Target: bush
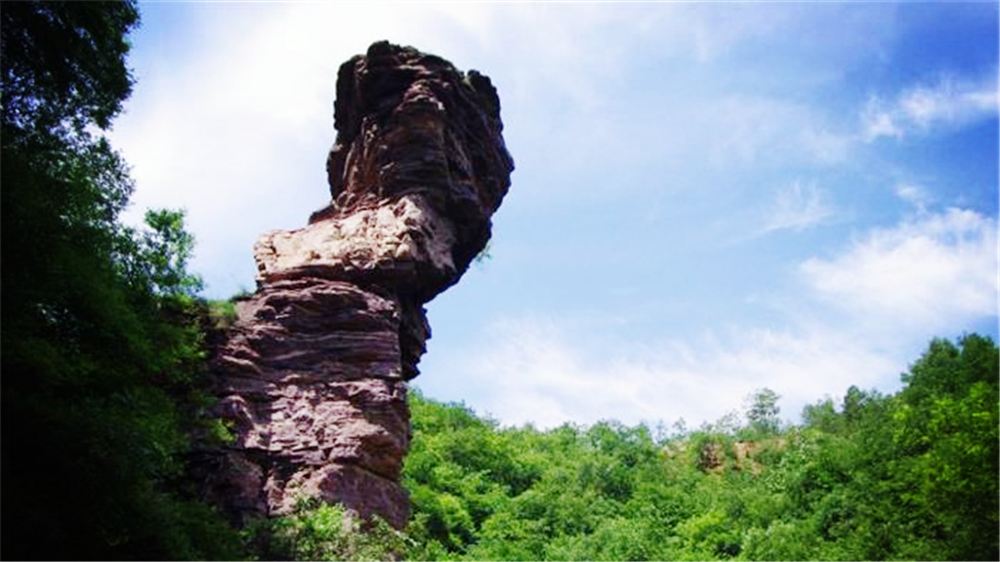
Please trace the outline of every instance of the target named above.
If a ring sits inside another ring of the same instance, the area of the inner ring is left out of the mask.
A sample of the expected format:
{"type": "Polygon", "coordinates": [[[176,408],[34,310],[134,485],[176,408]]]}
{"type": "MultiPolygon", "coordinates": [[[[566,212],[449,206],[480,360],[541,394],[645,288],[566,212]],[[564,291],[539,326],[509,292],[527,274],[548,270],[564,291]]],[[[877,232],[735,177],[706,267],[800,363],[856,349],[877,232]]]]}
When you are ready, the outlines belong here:
{"type": "Polygon", "coordinates": [[[294,513],[282,517],[258,520],[250,524],[244,531],[244,539],[250,550],[258,552],[264,559],[289,560],[344,560],[371,561],[399,559],[408,545],[405,535],[395,530],[380,518],[376,517],[366,520],[339,505],[304,500],[300,502],[294,513]]]}

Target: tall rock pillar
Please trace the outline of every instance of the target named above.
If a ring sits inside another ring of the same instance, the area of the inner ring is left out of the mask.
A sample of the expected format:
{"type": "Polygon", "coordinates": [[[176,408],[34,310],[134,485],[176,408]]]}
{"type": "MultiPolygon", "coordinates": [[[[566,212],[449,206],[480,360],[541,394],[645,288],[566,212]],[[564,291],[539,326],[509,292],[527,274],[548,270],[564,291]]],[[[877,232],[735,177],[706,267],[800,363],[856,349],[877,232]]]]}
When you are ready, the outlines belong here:
{"type": "Polygon", "coordinates": [[[303,229],[265,233],[254,246],[259,278],[256,294],[238,304],[238,318],[212,360],[213,384],[218,401],[215,412],[233,432],[236,441],[209,456],[204,471],[208,495],[236,517],[287,514],[301,497],[340,503],[364,515],[378,514],[397,527],[405,525],[409,510],[408,498],[400,483],[400,473],[411,435],[405,383],[418,374],[417,365],[430,334],[423,305],[459,279],[491,236],[491,218],[508,190],[513,163],[504,145],[498,96],[489,79],[475,71],[461,72],[444,59],[380,41],[339,67],[335,108],[336,141],[327,161],[331,203],[313,214],[303,229]]]}

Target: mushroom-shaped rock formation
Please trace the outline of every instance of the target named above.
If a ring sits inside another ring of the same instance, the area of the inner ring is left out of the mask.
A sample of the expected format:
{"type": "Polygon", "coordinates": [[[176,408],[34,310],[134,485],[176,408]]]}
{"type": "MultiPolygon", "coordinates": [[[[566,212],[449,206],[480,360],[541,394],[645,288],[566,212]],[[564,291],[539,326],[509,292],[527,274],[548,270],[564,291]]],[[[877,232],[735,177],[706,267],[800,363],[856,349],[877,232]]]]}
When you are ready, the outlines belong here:
{"type": "Polygon", "coordinates": [[[340,503],[365,516],[377,513],[398,528],[406,524],[410,504],[398,480],[411,435],[405,382],[418,374],[417,366],[430,333],[423,304],[457,281],[491,236],[491,218],[509,188],[513,163],[504,145],[498,96],[489,79],[475,71],[463,73],[442,58],[380,41],[339,67],[335,108],[336,141],[327,161],[331,203],[313,214],[303,229],[265,233],[255,245],[259,289],[237,305],[238,317],[214,355],[212,365],[213,390],[219,400],[213,412],[233,431],[235,442],[206,454],[200,470],[207,494],[240,521],[249,516],[286,514],[304,497],[340,503]]]}

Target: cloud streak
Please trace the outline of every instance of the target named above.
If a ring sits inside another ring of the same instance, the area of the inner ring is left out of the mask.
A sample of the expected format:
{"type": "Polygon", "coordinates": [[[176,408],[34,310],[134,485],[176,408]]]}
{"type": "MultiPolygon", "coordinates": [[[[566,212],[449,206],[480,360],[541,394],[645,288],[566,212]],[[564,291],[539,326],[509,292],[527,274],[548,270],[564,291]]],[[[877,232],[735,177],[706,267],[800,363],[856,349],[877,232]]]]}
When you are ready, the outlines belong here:
{"type": "Polygon", "coordinates": [[[875,96],[871,97],[861,114],[862,136],[868,142],[884,137],[899,139],[915,134],[925,134],[935,129],[958,127],[996,116],[998,109],[997,79],[995,70],[980,80],[944,78],[933,84],[921,84],[902,91],[890,102],[875,96]]]}
{"type": "Polygon", "coordinates": [[[670,421],[682,418],[694,424],[718,419],[739,407],[753,390],[767,386],[782,395],[783,416],[794,421],[803,407],[827,394],[840,396],[850,384],[875,385],[897,374],[894,359],[866,348],[861,341],[817,325],[798,333],[765,329],[733,329],[724,334],[710,333],[696,340],[668,339],[653,345],[574,341],[574,333],[561,322],[536,316],[502,320],[489,328],[486,344],[466,356],[460,366],[474,384],[490,388],[489,394],[476,402],[477,410],[488,412],[506,424],[517,425],[530,422],[542,427],[552,427],[565,422],[592,423],[602,419],[615,419],[628,423],[670,421]]]}
{"type": "Polygon", "coordinates": [[[779,191],[771,208],[766,214],[764,223],[760,230],[760,235],[782,230],[801,231],[824,223],[830,220],[835,211],[826,194],[813,183],[804,184],[800,181],[796,180],[786,188],[779,191]]]}

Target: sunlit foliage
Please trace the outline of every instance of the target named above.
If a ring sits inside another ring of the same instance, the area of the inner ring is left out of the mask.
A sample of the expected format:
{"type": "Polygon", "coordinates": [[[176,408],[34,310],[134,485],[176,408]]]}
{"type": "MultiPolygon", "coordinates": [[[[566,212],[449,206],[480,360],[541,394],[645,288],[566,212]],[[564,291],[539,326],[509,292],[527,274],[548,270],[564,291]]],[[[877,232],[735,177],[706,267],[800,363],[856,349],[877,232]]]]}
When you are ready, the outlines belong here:
{"type": "Polygon", "coordinates": [[[413,394],[414,445],[406,463],[405,480],[414,504],[409,557],[416,559],[680,559],[997,559],[998,350],[991,340],[973,334],[955,344],[938,339],[903,378],[905,388],[891,397],[852,387],[838,405],[828,399],[805,408],[802,425],[781,427],[777,420],[777,394],[765,388],[749,397],[745,425],[731,418],[677,435],[657,438],[644,426],[627,427],[611,422],[582,427],[567,425],[546,432],[527,428],[500,428],[495,422],[477,417],[461,405],[441,404],[413,394]]]}

